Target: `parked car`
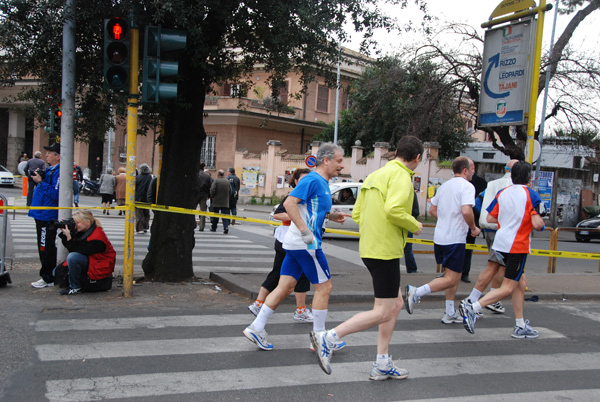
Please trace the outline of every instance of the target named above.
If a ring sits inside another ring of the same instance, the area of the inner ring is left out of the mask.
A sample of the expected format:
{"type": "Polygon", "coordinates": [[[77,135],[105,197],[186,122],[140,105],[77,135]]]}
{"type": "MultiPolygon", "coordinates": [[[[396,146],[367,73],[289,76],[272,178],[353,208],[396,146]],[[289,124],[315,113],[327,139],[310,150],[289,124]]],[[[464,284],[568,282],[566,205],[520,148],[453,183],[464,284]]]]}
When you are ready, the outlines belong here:
{"type": "Polygon", "coordinates": [[[15,180],[13,174],[7,169],[4,166],[0,165],[0,185],[7,186],[14,186],[15,180]]]}
{"type": "Polygon", "coordinates": [[[600,229],[600,214],[595,217],[581,221],[576,226],[579,230],[575,232],[575,237],[578,242],[588,242],[592,239],[600,239],[600,231],[590,231],[585,229],[600,229]]]}
{"type": "MultiPolygon", "coordinates": [[[[362,183],[347,182],[339,182],[337,183],[333,183],[329,186],[333,204],[330,212],[343,212],[351,214],[359,192],[362,186],[362,183]]],[[[326,227],[329,229],[340,229],[345,230],[358,231],[358,225],[349,216],[343,224],[332,221],[327,221],[326,227]]],[[[274,211],[277,209],[278,205],[276,205],[270,215],[270,219],[272,219],[274,211]]]]}

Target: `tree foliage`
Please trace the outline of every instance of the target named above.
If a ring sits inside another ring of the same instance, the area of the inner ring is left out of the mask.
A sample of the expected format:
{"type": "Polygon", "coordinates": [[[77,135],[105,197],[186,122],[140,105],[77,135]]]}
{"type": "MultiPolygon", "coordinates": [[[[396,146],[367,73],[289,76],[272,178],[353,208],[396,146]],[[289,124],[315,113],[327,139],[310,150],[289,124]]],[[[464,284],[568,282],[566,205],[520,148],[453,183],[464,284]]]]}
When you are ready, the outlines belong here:
{"type": "MultiPolygon", "coordinates": [[[[103,19],[115,16],[127,17],[133,14],[142,34],[144,26],[161,24],[164,28],[187,31],[187,49],[172,56],[180,62],[178,100],[143,106],[140,122],[164,117],[163,162],[158,199],[160,204],[189,208],[196,208],[197,192],[195,179],[200,161],[200,150],[206,136],[203,126],[204,100],[215,84],[244,77],[251,86],[249,74],[258,63],[264,66],[274,89],[289,71],[299,72],[305,84],[316,76],[333,77],[339,39],[345,40],[344,27],[349,24],[364,35],[363,49],[370,45],[374,28],[394,29],[397,25],[394,20],[381,14],[377,0],[140,0],[96,0],[92,8],[88,2],[76,1],[76,106],[84,113],[77,125],[77,138],[102,138],[110,125],[109,105],[113,105],[118,116],[124,116],[127,94],[114,94],[102,89],[102,43],[103,19]]],[[[22,93],[20,100],[32,104],[32,111],[41,121],[45,118],[49,105],[60,100],[62,13],[63,0],[0,0],[0,36],[4,53],[1,57],[0,78],[4,85],[11,85],[21,78],[36,77],[40,84],[22,93]]],[[[174,281],[193,277],[192,250],[194,246],[194,217],[190,215],[156,213],[153,221],[151,247],[143,265],[147,278],[163,281],[174,281]]],[[[386,0],[401,7],[407,6],[408,0],[386,0]]],[[[425,11],[425,0],[414,0],[425,11]]]]}
{"type": "MultiPolygon", "coordinates": [[[[598,49],[584,50],[576,48],[569,43],[574,33],[584,20],[600,7],[600,0],[570,0],[562,3],[563,7],[558,11],[562,14],[572,15],[571,20],[555,42],[551,60],[547,51],[542,58],[537,96],[544,92],[546,75],[550,73],[548,110],[543,119],[568,131],[597,130],[600,126],[600,69],[598,49]]],[[[418,55],[430,58],[444,67],[455,83],[462,103],[471,105],[469,109],[475,119],[478,108],[482,62],[483,39],[475,29],[463,24],[452,24],[441,29],[438,35],[426,44],[411,49],[418,55]],[[439,39],[448,35],[461,37],[459,46],[452,47],[442,44],[439,39]]],[[[499,143],[492,134],[493,146],[514,158],[522,158],[527,134],[525,126],[516,128],[516,140],[512,137],[508,126],[485,128],[486,132],[498,134],[499,143]]]]}
{"type": "MultiPolygon", "coordinates": [[[[463,149],[469,141],[462,116],[459,94],[454,85],[438,65],[424,58],[409,59],[408,57],[395,56],[382,58],[372,67],[368,68],[350,89],[350,108],[342,114],[339,132],[339,137],[347,149],[358,139],[366,149],[372,149],[375,142],[389,142],[393,147],[401,137],[408,134],[416,136],[423,141],[437,141],[441,147],[440,154],[442,158],[453,158],[456,151],[463,149]]],[[[333,135],[331,126],[323,134],[323,139],[329,139],[333,135]]]]}

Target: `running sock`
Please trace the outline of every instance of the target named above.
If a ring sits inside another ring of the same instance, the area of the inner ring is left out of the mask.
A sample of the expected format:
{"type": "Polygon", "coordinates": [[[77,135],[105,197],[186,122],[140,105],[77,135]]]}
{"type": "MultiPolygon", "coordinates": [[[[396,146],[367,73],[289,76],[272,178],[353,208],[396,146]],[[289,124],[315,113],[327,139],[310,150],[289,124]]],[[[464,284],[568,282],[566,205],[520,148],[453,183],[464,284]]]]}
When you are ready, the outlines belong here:
{"type": "Polygon", "coordinates": [[[482,307],[479,302],[476,302],[472,304],[473,308],[473,310],[477,313],[481,311],[482,309],[482,307]]]}
{"type": "Polygon", "coordinates": [[[389,354],[377,354],[377,357],[376,362],[378,366],[385,366],[388,364],[389,360],[389,354]]]}
{"type": "Polygon", "coordinates": [[[416,291],[416,296],[418,297],[422,297],[430,293],[432,293],[428,284],[425,284],[425,285],[418,287],[416,291]]]}
{"type": "Polygon", "coordinates": [[[306,307],[304,304],[303,306],[297,307],[296,310],[297,313],[300,314],[305,311],[306,307]]]}
{"type": "Polygon", "coordinates": [[[516,326],[521,328],[525,328],[525,325],[524,318],[517,318],[516,321],[516,326]]]}
{"type": "Polygon", "coordinates": [[[326,333],[326,340],[332,343],[334,343],[338,342],[340,338],[339,337],[334,329],[330,330],[329,329],[326,333]]]}
{"type": "Polygon", "coordinates": [[[454,300],[447,300],[445,301],[446,307],[446,314],[449,316],[453,316],[455,313],[454,300]]]}
{"type": "Polygon", "coordinates": [[[320,331],[324,331],[325,329],[325,324],[328,310],[317,310],[313,309],[313,331],[317,332],[320,331]]]}
{"type": "Polygon", "coordinates": [[[259,299],[255,300],[254,305],[259,308],[261,308],[263,306],[264,302],[265,301],[257,300],[259,299]]]}
{"type": "Polygon", "coordinates": [[[263,331],[265,328],[267,322],[271,315],[273,314],[274,310],[273,310],[265,304],[264,303],[262,307],[259,312],[259,313],[253,323],[251,324],[256,331],[263,331]]]}
{"type": "Polygon", "coordinates": [[[476,302],[480,299],[482,292],[481,292],[475,288],[472,289],[471,293],[468,298],[472,303],[476,302]]]}

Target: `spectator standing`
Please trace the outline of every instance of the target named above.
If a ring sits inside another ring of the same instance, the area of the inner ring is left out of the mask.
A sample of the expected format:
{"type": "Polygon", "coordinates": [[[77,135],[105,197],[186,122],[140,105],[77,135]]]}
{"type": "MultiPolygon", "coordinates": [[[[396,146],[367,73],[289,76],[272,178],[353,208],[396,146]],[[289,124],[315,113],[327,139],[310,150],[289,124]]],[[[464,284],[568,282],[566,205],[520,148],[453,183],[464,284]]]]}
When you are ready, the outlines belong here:
{"type": "MultiPolygon", "coordinates": [[[[147,197],[148,189],[152,180],[151,169],[146,163],[140,165],[140,172],[136,177],[135,202],[141,202],[145,203],[148,202],[147,197]]],[[[150,213],[148,209],[135,208],[136,214],[136,232],[138,233],[142,232],[146,234],[149,228],[150,213]]]]}
{"type": "MultiPolygon", "coordinates": [[[[229,180],[225,178],[223,169],[217,172],[217,179],[212,184],[210,190],[211,204],[210,211],[214,213],[218,213],[227,215],[230,214],[230,200],[232,189],[229,180]]],[[[211,232],[216,232],[218,222],[219,218],[213,217],[211,219],[211,232]]],[[[222,223],[223,221],[224,234],[228,234],[228,227],[231,219],[222,218],[222,223]]]]}
{"type": "MultiPolygon", "coordinates": [[[[406,268],[406,273],[417,273],[417,266],[413,251],[413,244],[407,241],[404,247],[404,256],[406,268]]],[[[420,212],[416,190],[414,192],[411,214],[416,220],[420,214],[420,212]]],[[[413,238],[413,233],[409,231],[406,238],[413,238]]]]}
{"type": "MultiPolygon", "coordinates": [[[[200,170],[198,174],[198,185],[199,189],[198,204],[201,212],[207,212],[207,202],[209,198],[210,194],[211,184],[212,179],[208,173],[204,171],[205,167],[205,163],[201,161],[200,166],[200,170]]],[[[205,227],[205,216],[200,214],[199,219],[199,231],[204,231],[205,227]]]]}
{"type": "Polygon", "coordinates": [[[79,206],[79,185],[83,180],[83,173],[81,167],[79,166],[74,162],[73,163],[74,166],[73,171],[73,196],[74,206],[77,207],[79,206]]]}
{"type": "Polygon", "coordinates": [[[99,188],[99,192],[102,198],[101,202],[104,209],[102,214],[110,215],[109,210],[115,191],[116,179],[113,174],[113,168],[108,167],[105,174],[100,177],[99,188]]]}
{"type": "Polygon", "coordinates": [[[37,184],[31,176],[32,172],[33,172],[39,169],[42,171],[44,171],[46,167],[46,163],[41,159],[42,154],[39,150],[34,153],[34,158],[28,160],[25,169],[25,173],[27,177],[28,183],[27,206],[30,206],[31,204],[34,191],[37,184]]]}
{"type": "MultiPolygon", "coordinates": [[[[229,167],[228,170],[229,174],[226,178],[230,181],[232,188],[232,193],[230,197],[229,205],[230,213],[235,216],[237,215],[237,203],[239,198],[240,184],[241,186],[240,180],[235,174],[235,170],[233,167],[229,167]]],[[[231,223],[231,224],[235,226],[236,222],[234,218],[231,223]]]]}
{"type": "Polygon", "coordinates": [[[94,178],[92,179],[96,180],[100,177],[102,170],[102,162],[100,159],[100,157],[96,157],[96,159],[93,163],[92,165],[94,178]]]}
{"type": "Polygon", "coordinates": [[[464,262],[466,234],[469,229],[474,238],[481,232],[474,222],[473,207],[475,200],[475,188],[470,182],[475,170],[473,161],[465,156],[454,159],[452,166],[454,177],[441,186],[432,200],[430,211],[431,215],[438,218],[434,233],[434,251],[436,260],[445,270],[445,275],[417,288],[408,284],[406,288],[406,306],[408,313],[412,314],[414,305],[420,302],[420,298],[430,293],[445,290],[446,306],[441,322],[445,324],[462,323],[462,318],[455,309],[454,301],[464,262]]]}
{"type": "MultiPolygon", "coordinates": [[[[123,166],[118,169],[119,174],[115,178],[115,186],[116,202],[119,207],[125,205],[126,189],[126,170],[123,166]]],[[[119,210],[118,216],[124,215],[126,211],[119,210]]]]}
{"type": "Polygon", "coordinates": [[[25,162],[28,161],[30,158],[29,159],[28,154],[26,152],[22,152],[21,155],[21,157],[19,159],[19,163],[23,162],[24,160],[25,162]]]}
{"type": "MultiPolygon", "coordinates": [[[[54,209],[48,209],[44,210],[29,210],[28,216],[34,218],[36,223],[37,243],[41,265],[40,274],[41,279],[30,284],[33,288],[40,288],[54,286],[54,278],[53,271],[56,266],[57,250],[55,242],[56,240],[57,229],[49,222],[58,218],[58,210],[54,209]]],[[[49,166],[42,174],[39,169],[32,172],[31,176],[36,185],[32,199],[31,206],[38,207],[58,207],[59,192],[60,160],[60,144],[56,143],[50,146],[43,146],[46,151],[46,160],[49,166]]]]}
{"type": "Polygon", "coordinates": [[[102,228],[100,222],[95,219],[89,210],[78,210],[73,213],[73,218],[76,230],[72,233],[68,228],[61,228],[60,239],[69,253],[66,261],[68,268],[69,287],[59,292],[64,295],[74,295],[83,291],[92,292],[109,290],[112,285],[112,277],[116,260],[116,253],[102,228]]]}

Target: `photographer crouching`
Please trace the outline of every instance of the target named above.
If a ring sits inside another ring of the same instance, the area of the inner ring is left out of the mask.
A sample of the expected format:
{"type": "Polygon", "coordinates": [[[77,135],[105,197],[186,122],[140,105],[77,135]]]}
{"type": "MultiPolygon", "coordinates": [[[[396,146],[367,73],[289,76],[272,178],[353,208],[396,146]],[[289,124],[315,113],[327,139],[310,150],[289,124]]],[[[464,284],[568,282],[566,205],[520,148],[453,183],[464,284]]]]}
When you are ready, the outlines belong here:
{"type": "Polygon", "coordinates": [[[64,268],[68,268],[68,288],[61,289],[60,293],[64,295],[73,295],[83,292],[91,292],[106,291],[112,288],[112,277],[116,260],[116,254],[101,225],[88,210],[76,210],[71,219],[52,223],[61,230],[59,236],[64,246],[69,252],[66,262],[58,266],[55,271],[55,275],[59,284],[61,276],[66,283],[67,273],[64,268]]]}

